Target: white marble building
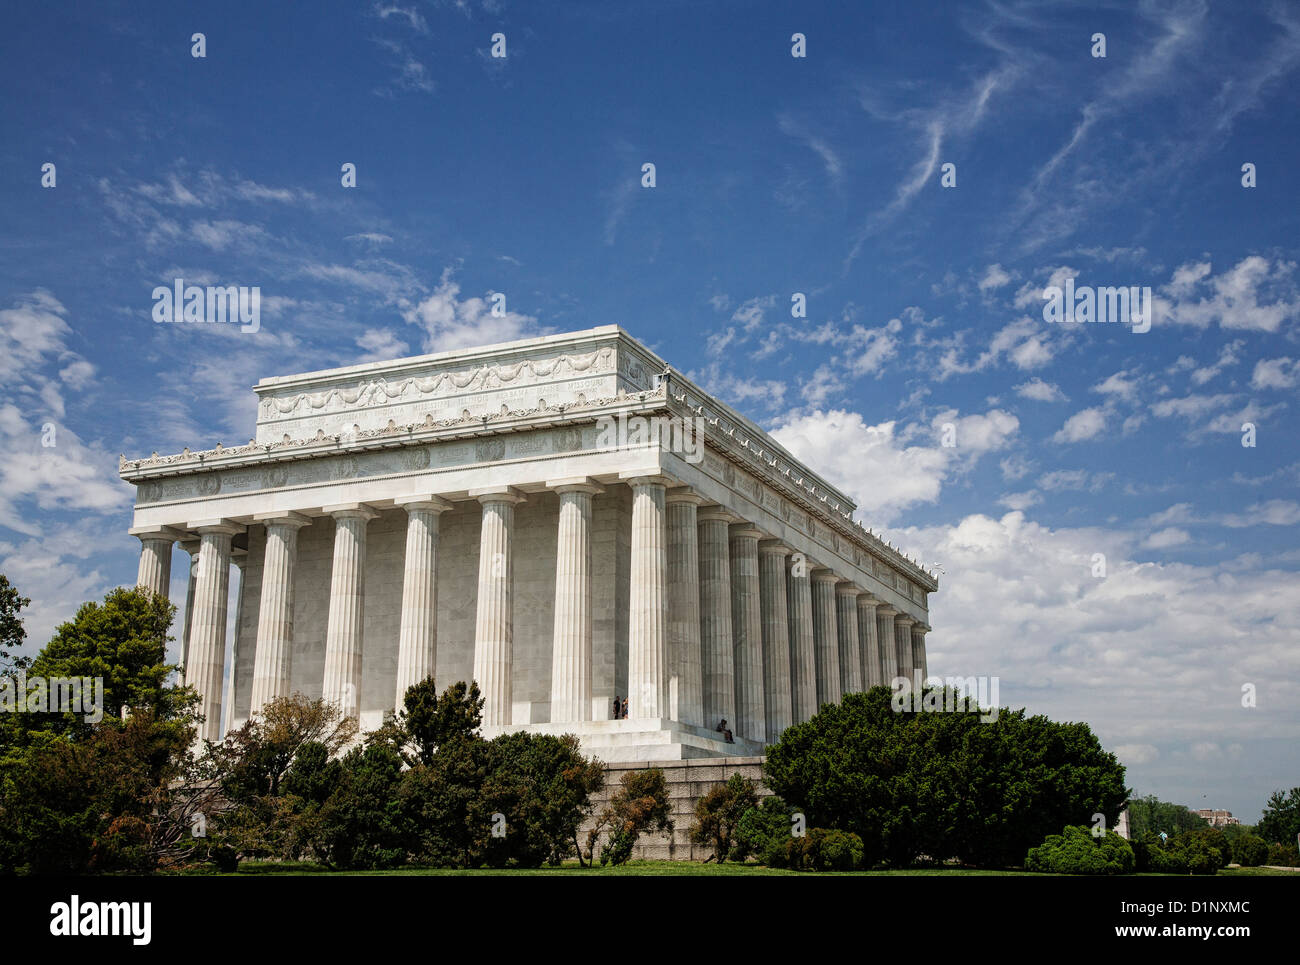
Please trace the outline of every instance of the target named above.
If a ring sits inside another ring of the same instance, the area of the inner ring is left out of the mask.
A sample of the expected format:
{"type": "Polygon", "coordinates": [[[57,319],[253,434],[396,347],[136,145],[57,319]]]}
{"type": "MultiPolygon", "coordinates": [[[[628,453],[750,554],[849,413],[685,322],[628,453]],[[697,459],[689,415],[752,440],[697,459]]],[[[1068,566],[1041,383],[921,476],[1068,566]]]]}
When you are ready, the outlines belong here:
{"type": "Polygon", "coordinates": [[[580,735],[586,750],[612,762],[752,755],[825,702],[926,666],[927,595],[938,588],[934,576],[851,520],[853,504],[742,415],[704,393],[616,325],[567,334],[264,380],[254,387],[259,403],[256,437],[246,445],[121,461],[121,476],[138,488],[131,533],[142,541],[139,584],[166,594],[175,546],[192,572],[182,614],[184,676],[203,696],[204,736],[215,740],[275,696],[294,692],[332,698],[369,730],[395,709],[407,685],[434,673],[440,687],[473,678],[484,694],[484,734],[520,729],[580,735]],[[628,717],[612,720],[615,695],[628,698],[628,717]],[[228,596],[234,589],[236,625],[227,632],[228,596]],[[735,735],[729,744],[715,728],[724,717],[735,735]]]}

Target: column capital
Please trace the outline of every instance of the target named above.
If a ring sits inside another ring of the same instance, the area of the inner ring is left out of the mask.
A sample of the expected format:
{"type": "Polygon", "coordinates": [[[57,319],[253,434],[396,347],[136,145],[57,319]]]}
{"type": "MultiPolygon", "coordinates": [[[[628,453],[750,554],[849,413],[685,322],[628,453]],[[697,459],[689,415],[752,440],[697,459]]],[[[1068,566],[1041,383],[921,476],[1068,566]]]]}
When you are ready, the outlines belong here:
{"type": "Polygon", "coordinates": [[[665,498],[667,503],[688,503],[698,507],[706,503],[706,499],[695,492],[688,487],[683,487],[667,491],[665,498]]]}
{"type": "Polygon", "coordinates": [[[291,512],[274,512],[254,514],[253,521],[267,526],[276,525],[288,527],[299,528],[312,524],[312,518],[302,513],[291,512]]]}
{"type": "Polygon", "coordinates": [[[619,480],[631,486],[646,485],[658,485],[666,488],[677,484],[677,480],[670,476],[655,472],[640,470],[619,472],[619,480]]]}
{"type": "Polygon", "coordinates": [[[721,521],[729,524],[743,521],[738,516],[722,506],[715,504],[701,506],[697,513],[698,522],[721,521]]]}
{"type": "Polygon", "coordinates": [[[858,600],[860,606],[863,605],[878,606],[884,602],[869,591],[861,591],[858,600]]]}
{"type": "Polygon", "coordinates": [[[931,631],[932,628],[926,624],[919,621],[915,621],[912,628],[913,633],[918,633],[924,635],[931,631]]]}
{"type": "Polygon", "coordinates": [[[212,534],[233,536],[246,532],[245,526],[228,519],[215,518],[187,522],[186,528],[200,535],[212,534]]]}
{"type": "Polygon", "coordinates": [[[365,503],[354,502],[350,503],[337,504],[323,507],[323,511],[337,520],[350,518],[368,520],[376,518],[380,513],[365,503]]]}
{"type": "Polygon", "coordinates": [[[578,476],[552,480],[547,480],[545,484],[547,488],[559,494],[575,492],[588,494],[593,496],[604,492],[604,488],[592,477],[578,476]]]}
{"type": "Polygon", "coordinates": [[[517,504],[525,501],[525,497],[517,488],[510,486],[494,486],[473,489],[469,490],[468,495],[482,504],[497,503],[503,503],[517,504]]]}
{"type": "Polygon", "coordinates": [[[820,567],[810,569],[810,577],[813,582],[821,582],[838,583],[842,578],[828,568],[820,567]]]}
{"type": "Polygon", "coordinates": [[[186,538],[188,534],[180,529],[164,525],[132,527],[128,530],[128,534],[136,537],[143,542],[147,540],[165,540],[175,542],[186,538]]]}
{"type": "Polygon", "coordinates": [[[907,627],[917,622],[916,619],[904,613],[899,613],[895,618],[895,623],[904,627],[907,627]]]}
{"type": "Polygon", "coordinates": [[[426,510],[440,513],[453,509],[455,504],[435,494],[428,493],[424,494],[413,494],[399,497],[394,500],[395,506],[408,511],[415,510],[426,510]]]}
{"type": "Polygon", "coordinates": [[[883,603],[877,607],[877,615],[884,617],[891,617],[899,614],[901,611],[889,604],[883,603]]]}
{"type": "Polygon", "coordinates": [[[852,597],[857,597],[865,591],[850,581],[844,581],[837,584],[836,589],[837,596],[852,597]]]}
{"type": "Polygon", "coordinates": [[[759,541],[759,553],[763,555],[778,555],[783,557],[787,557],[793,554],[794,550],[787,544],[779,540],[771,539],[764,539],[759,541]]]}
{"type": "Polygon", "coordinates": [[[732,524],[729,529],[729,535],[733,538],[752,538],[757,540],[762,539],[769,534],[747,521],[742,521],[732,524]]]}

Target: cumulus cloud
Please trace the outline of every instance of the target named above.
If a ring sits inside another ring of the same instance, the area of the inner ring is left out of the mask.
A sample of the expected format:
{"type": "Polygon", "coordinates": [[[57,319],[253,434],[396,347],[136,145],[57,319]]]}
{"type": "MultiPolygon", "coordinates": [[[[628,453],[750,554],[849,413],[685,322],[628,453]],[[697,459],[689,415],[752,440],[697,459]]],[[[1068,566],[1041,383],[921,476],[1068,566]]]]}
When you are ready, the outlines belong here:
{"type": "Polygon", "coordinates": [[[1058,443],[1071,443],[1093,439],[1106,429],[1107,415],[1103,408],[1091,407],[1082,410],[1069,417],[1061,429],[1053,435],[1052,440],[1058,443]]]}
{"type": "Polygon", "coordinates": [[[402,313],[405,320],[424,331],[423,351],[435,352],[479,346],[544,334],[546,330],[539,327],[534,316],[507,310],[495,315],[490,298],[474,296],[461,299],[459,285],[453,278],[452,268],[443,271],[439,284],[432,294],[422,299],[412,308],[402,313]]]}
{"type": "Polygon", "coordinates": [[[1296,263],[1270,259],[1253,254],[1226,271],[1214,276],[1210,262],[1188,263],[1176,269],[1169,283],[1161,288],[1157,308],[1157,318],[1202,329],[1214,324],[1226,329],[1277,332],[1285,321],[1294,320],[1300,312],[1300,300],[1294,275],[1296,263]]]}
{"type": "Polygon", "coordinates": [[[1054,402],[1069,401],[1064,393],[1056,384],[1043,381],[1040,377],[1035,376],[1028,381],[1015,386],[1016,393],[1022,397],[1041,402],[1054,402]]]}

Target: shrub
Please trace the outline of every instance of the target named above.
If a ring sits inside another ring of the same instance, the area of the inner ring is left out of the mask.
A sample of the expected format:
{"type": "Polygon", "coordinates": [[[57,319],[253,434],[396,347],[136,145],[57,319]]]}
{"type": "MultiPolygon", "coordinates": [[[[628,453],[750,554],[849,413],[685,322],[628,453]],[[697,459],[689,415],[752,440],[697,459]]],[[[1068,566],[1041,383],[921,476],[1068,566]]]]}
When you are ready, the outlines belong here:
{"type": "Polygon", "coordinates": [[[1198,830],[1183,832],[1171,839],[1168,845],[1170,851],[1180,854],[1187,866],[1187,871],[1194,875],[1212,875],[1228,864],[1231,857],[1231,848],[1222,832],[1218,829],[1206,827],[1198,830]]]}
{"type": "Polygon", "coordinates": [[[1025,866],[1031,871],[1061,874],[1094,875],[1129,874],[1135,869],[1135,859],[1133,851],[1128,842],[1113,831],[1107,831],[1104,836],[1095,837],[1087,826],[1066,826],[1061,835],[1049,835],[1041,846],[1028,850],[1025,866]]]}
{"type": "Polygon", "coordinates": [[[791,838],[793,808],[777,796],[768,796],[758,806],[747,809],[737,822],[732,839],[731,860],[743,861],[752,856],[766,864],[770,864],[767,858],[778,851],[784,852],[786,842],[791,838]]]}
{"type": "Polygon", "coordinates": [[[1231,843],[1232,851],[1232,861],[1243,867],[1252,867],[1264,864],[1268,858],[1269,850],[1268,844],[1263,838],[1252,834],[1236,836],[1231,843]]]}
{"type": "Polygon", "coordinates": [[[1270,844],[1268,850],[1267,863],[1272,866],[1291,867],[1300,867],[1300,856],[1295,845],[1275,844],[1270,844]]]}
{"type": "Polygon", "coordinates": [[[745,812],[757,806],[757,783],[735,772],[726,783],[716,785],[697,801],[695,809],[695,821],[689,830],[692,840],[702,845],[713,844],[713,853],[708,860],[715,859],[721,864],[731,852],[733,832],[745,812]]]}
{"type": "Polygon", "coordinates": [[[797,837],[789,835],[781,842],[771,842],[766,863],[771,867],[802,871],[852,871],[863,867],[864,844],[858,835],[837,829],[811,828],[805,835],[797,837]]]}

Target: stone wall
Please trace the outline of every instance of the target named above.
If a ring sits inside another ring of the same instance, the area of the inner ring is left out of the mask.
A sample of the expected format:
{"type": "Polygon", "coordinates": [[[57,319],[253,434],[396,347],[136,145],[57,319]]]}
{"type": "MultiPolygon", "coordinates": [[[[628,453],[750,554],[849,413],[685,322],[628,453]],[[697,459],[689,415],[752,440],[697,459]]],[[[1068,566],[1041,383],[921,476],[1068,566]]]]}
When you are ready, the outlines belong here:
{"type": "MultiPolygon", "coordinates": [[[[634,851],[634,858],[702,861],[712,853],[711,847],[692,844],[688,831],[693,822],[696,802],[715,785],[724,783],[735,773],[759,782],[759,798],[770,796],[772,792],[762,785],[762,757],[725,757],[641,763],[617,763],[607,765],[605,789],[597,796],[593,814],[598,814],[619,787],[623,775],[630,771],[659,767],[664,771],[673,807],[674,831],[669,835],[650,834],[642,836],[634,851]]],[[[579,838],[585,848],[586,832],[593,822],[589,820],[580,831],[579,838]]],[[[601,844],[596,844],[595,860],[599,860],[601,844]]]]}

